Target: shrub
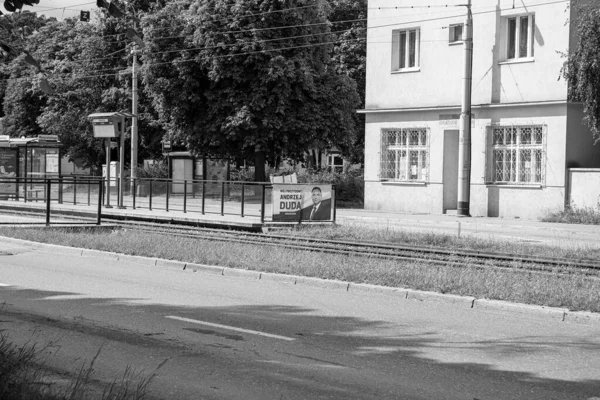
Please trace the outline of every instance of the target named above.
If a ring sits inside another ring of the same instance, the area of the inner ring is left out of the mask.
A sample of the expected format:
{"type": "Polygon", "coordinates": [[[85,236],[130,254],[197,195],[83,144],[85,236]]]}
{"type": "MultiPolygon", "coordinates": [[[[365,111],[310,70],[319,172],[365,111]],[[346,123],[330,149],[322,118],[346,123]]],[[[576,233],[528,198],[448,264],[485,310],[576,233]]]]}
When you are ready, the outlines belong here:
{"type": "Polygon", "coordinates": [[[543,222],[551,222],[577,224],[587,224],[600,225],[600,203],[595,208],[591,207],[585,207],[579,208],[573,205],[567,207],[563,210],[556,211],[548,213],[548,214],[540,219],[543,222]]]}

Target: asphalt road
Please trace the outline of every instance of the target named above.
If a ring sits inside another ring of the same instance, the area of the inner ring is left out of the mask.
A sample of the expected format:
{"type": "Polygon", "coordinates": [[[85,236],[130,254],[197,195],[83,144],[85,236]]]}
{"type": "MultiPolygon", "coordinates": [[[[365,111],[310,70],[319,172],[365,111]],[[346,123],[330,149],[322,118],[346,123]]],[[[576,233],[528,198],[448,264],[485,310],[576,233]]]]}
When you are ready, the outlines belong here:
{"type": "Polygon", "coordinates": [[[347,292],[339,286],[296,285],[272,280],[254,280],[172,267],[161,267],[69,254],[34,244],[16,244],[7,241],[0,245],[0,328],[15,344],[36,343],[48,353],[46,364],[58,371],[75,372],[99,353],[94,365],[95,379],[104,383],[120,377],[127,366],[156,375],[149,388],[154,399],[496,399],[600,399],[600,324],[562,321],[542,313],[469,309],[451,302],[409,300],[388,292],[347,292]]]}

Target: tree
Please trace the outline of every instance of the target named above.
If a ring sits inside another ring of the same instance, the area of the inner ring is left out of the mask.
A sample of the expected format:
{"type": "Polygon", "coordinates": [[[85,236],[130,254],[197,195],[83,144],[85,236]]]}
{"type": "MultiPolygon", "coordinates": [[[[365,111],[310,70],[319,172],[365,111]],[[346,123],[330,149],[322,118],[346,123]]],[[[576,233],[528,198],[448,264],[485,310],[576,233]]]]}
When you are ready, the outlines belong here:
{"type": "MultiPolygon", "coordinates": [[[[360,99],[359,108],[364,108],[366,83],[366,40],[367,0],[330,0],[333,11],[329,18],[332,22],[332,28],[338,39],[334,47],[333,60],[339,73],[344,73],[355,81],[360,99]]],[[[364,162],[365,123],[363,114],[353,113],[356,135],[349,138],[344,142],[339,144],[343,156],[347,157],[352,163],[360,163],[364,162]]]]}
{"type": "Polygon", "coordinates": [[[279,156],[301,159],[304,151],[313,146],[330,147],[354,131],[352,116],[359,101],[354,81],[345,74],[338,73],[331,62],[332,43],[335,38],[331,34],[327,16],[330,10],[326,1],[284,0],[257,0],[232,2],[225,0],[198,0],[190,6],[188,23],[178,32],[184,36],[178,43],[161,41],[161,32],[151,28],[143,30],[152,52],[145,56],[147,89],[158,99],[155,103],[164,122],[170,125],[170,132],[198,153],[209,152],[223,156],[255,158],[257,180],[265,180],[262,159],[274,161],[279,156]],[[165,51],[178,46],[182,51],[162,54],[153,50],[165,51]]]}
{"type": "Polygon", "coordinates": [[[584,107],[585,121],[592,133],[596,143],[600,142],[600,5],[577,6],[577,18],[572,23],[576,23],[577,47],[569,53],[568,58],[563,68],[563,76],[568,80],[568,96],[570,101],[581,101],[584,107]]]}

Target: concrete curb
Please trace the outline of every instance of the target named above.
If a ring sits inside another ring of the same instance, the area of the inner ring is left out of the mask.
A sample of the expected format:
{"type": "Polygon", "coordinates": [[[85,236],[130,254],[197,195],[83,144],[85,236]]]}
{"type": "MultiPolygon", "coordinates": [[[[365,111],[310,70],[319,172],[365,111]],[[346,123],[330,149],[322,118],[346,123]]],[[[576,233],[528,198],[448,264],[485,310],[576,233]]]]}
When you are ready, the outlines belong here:
{"type": "Polygon", "coordinates": [[[479,299],[474,297],[423,291],[404,288],[380,286],[371,284],[358,283],[301,276],[290,275],[199,264],[140,256],[128,255],[97,250],[93,250],[35,242],[3,236],[3,241],[21,244],[33,244],[36,248],[45,247],[66,254],[118,261],[123,261],[150,267],[170,268],[194,272],[201,272],[228,277],[239,277],[257,280],[277,282],[293,285],[301,285],[349,292],[368,293],[380,293],[396,295],[401,299],[426,302],[442,302],[451,304],[461,308],[500,311],[505,311],[518,314],[543,315],[552,320],[589,324],[600,324],[600,313],[570,311],[565,308],[549,307],[508,302],[499,300],[479,299]]]}

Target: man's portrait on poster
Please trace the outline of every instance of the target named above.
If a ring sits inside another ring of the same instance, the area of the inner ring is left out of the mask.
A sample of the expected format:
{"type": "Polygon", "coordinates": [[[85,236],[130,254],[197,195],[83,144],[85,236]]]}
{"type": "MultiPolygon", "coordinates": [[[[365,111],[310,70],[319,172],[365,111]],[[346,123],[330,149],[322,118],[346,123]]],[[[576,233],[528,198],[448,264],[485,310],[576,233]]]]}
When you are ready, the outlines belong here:
{"type": "Polygon", "coordinates": [[[322,199],[322,190],[318,187],[314,187],[311,191],[311,195],[312,203],[310,206],[303,208],[301,216],[302,220],[315,221],[331,220],[331,199],[322,199]]]}

